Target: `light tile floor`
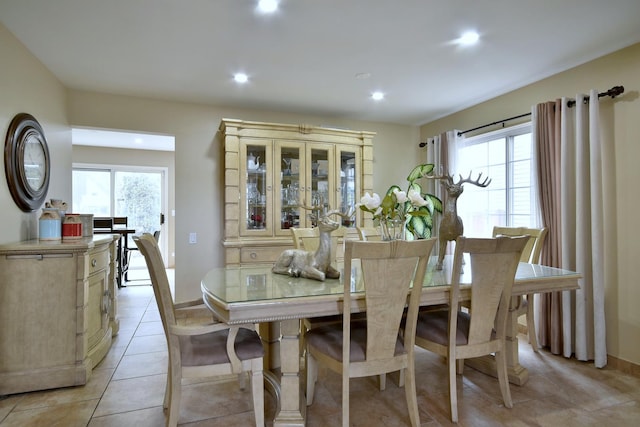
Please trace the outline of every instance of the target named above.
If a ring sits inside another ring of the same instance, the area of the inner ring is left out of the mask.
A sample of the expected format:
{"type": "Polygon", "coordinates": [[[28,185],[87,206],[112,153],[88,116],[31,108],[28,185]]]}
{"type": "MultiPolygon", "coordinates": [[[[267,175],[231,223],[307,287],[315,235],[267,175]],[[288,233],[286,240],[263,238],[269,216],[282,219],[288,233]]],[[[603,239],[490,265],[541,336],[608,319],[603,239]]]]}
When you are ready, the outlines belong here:
{"type": "MultiPolygon", "coordinates": [[[[120,290],[119,299],[120,330],[107,356],[94,370],[89,382],[84,386],[7,396],[0,399],[0,427],[73,426],[107,427],[156,427],[165,425],[162,402],[166,378],[167,352],[159,316],[150,286],[129,286],[120,290]]],[[[610,368],[596,369],[590,364],[554,356],[545,351],[535,354],[527,343],[521,338],[521,363],[529,368],[530,378],[525,387],[511,386],[515,408],[507,409],[503,406],[497,380],[467,367],[463,378],[458,378],[460,426],[613,426],[620,427],[640,425],[640,379],[610,368]]],[[[254,422],[249,390],[241,392],[234,377],[221,380],[193,382],[184,385],[179,425],[196,427],[251,426],[254,422]]],[[[384,392],[378,391],[375,377],[351,380],[351,426],[408,426],[409,422],[406,412],[404,390],[397,387],[397,376],[392,376],[384,392]]],[[[422,426],[438,426],[451,425],[449,419],[446,371],[443,360],[425,351],[419,350],[416,359],[418,382],[418,400],[422,426]]],[[[316,401],[308,409],[308,427],[332,427],[340,424],[341,381],[338,375],[321,369],[316,387],[316,401]]],[[[274,402],[267,392],[266,397],[267,417],[273,417],[274,402]]]]}

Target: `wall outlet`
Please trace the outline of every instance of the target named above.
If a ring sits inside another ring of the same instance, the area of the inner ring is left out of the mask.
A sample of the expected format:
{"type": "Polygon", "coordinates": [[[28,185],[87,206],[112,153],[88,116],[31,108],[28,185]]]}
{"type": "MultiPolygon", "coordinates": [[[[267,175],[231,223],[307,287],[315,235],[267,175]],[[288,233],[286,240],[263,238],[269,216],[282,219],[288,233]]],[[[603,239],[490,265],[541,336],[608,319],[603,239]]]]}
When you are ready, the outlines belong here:
{"type": "Polygon", "coordinates": [[[189,235],[189,244],[196,244],[197,242],[197,234],[195,232],[191,232],[189,235]]]}

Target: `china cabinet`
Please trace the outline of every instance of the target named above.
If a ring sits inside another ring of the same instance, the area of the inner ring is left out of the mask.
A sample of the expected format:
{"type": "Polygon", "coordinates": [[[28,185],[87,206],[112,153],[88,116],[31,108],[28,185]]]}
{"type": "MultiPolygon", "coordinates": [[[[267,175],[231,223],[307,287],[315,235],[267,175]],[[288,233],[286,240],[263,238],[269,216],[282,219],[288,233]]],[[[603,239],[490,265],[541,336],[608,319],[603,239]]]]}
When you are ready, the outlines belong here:
{"type": "Polygon", "coordinates": [[[113,336],[118,332],[115,255],[117,235],[103,235],[66,242],[33,240],[0,245],[0,355],[0,395],[85,384],[90,376],[92,370],[104,357],[110,348],[113,336]]]}
{"type": "MultiPolygon", "coordinates": [[[[223,119],[220,125],[220,132],[224,139],[225,178],[224,235],[225,264],[237,265],[273,262],[284,249],[293,247],[290,227],[313,227],[315,223],[308,210],[301,207],[321,206],[325,210],[349,211],[366,191],[372,192],[373,180],[373,132],[347,130],[301,125],[282,124],[223,119]]],[[[358,210],[351,220],[343,219],[343,225],[349,229],[347,235],[357,239],[356,227],[364,218],[358,210]]]]}

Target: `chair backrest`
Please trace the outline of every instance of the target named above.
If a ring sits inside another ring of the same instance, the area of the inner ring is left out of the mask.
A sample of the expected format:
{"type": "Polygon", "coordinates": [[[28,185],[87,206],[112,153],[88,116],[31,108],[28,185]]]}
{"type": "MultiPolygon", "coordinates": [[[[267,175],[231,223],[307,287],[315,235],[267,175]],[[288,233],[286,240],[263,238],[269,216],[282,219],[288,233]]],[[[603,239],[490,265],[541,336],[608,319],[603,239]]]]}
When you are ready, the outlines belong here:
{"type": "Polygon", "coordinates": [[[507,236],[511,237],[527,235],[531,237],[530,238],[522,253],[521,261],[535,264],[539,263],[542,249],[547,232],[547,228],[508,227],[498,226],[494,226],[492,235],[493,237],[502,236],[507,236]]]}
{"type": "Polygon", "coordinates": [[[128,217],[113,217],[113,224],[114,226],[118,226],[122,228],[126,228],[128,225],[128,217]]]}
{"type": "Polygon", "coordinates": [[[290,230],[292,234],[293,241],[295,249],[301,249],[309,251],[314,251],[317,249],[319,240],[319,231],[317,227],[311,228],[299,228],[291,227],[290,230]]]}
{"type": "MultiPolygon", "coordinates": [[[[344,307],[351,307],[352,277],[352,260],[359,260],[361,267],[366,306],[367,337],[366,362],[388,359],[394,356],[399,332],[409,292],[409,305],[405,325],[405,350],[410,351],[415,344],[415,327],[424,279],[429,258],[436,239],[410,241],[370,242],[350,240],[345,243],[344,276],[344,307]],[[412,287],[412,282],[418,285],[412,287]]],[[[348,349],[349,338],[350,310],[343,310],[344,339],[343,348],[348,349]]]]}
{"type": "MultiPolygon", "coordinates": [[[[494,327],[498,337],[504,337],[513,283],[522,252],[529,240],[529,236],[486,238],[467,238],[460,236],[456,241],[454,257],[451,273],[450,307],[458,307],[460,280],[463,268],[471,268],[471,305],[470,312],[471,316],[469,328],[468,341],[470,345],[490,341],[494,327]],[[467,253],[470,261],[464,265],[463,260],[467,253]]],[[[455,334],[457,323],[456,310],[450,310],[450,333],[455,334]]],[[[456,342],[455,337],[449,336],[449,342],[456,342]]]]}
{"type": "Polygon", "coordinates": [[[94,217],[93,221],[93,225],[94,231],[112,231],[113,229],[113,218],[111,217],[94,217]]]}
{"type": "MultiPolygon", "coordinates": [[[[319,245],[319,231],[317,227],[309,228],[294,228],[290,228],[292,235],[295,248],[313,252],[316,251],[319,245]]],[[[333,261],[335,261],[338,254],[337,252],[339,240],[344,239],[347,228],[341,226],[337,229],[331,232],[331,253],[333,261]]]]}
{"type": "Polygon", "coordinates": [[[145,233],[139,236],[133,236],[133,239],[145,259],[150,276],[155,297],[158,306],[166,336],[169,338],[168,329],[168,325],[176,325],[176,320],[172,294],[171,294],[169,282],[162,256],[155,238],[151,234],[145,233]]]}
{"type": "Polygon", "coordinates": [[[356,227],[359,237],[361,241],[380,241],[381,237],[379,228],[373,227],[356,227]]]}

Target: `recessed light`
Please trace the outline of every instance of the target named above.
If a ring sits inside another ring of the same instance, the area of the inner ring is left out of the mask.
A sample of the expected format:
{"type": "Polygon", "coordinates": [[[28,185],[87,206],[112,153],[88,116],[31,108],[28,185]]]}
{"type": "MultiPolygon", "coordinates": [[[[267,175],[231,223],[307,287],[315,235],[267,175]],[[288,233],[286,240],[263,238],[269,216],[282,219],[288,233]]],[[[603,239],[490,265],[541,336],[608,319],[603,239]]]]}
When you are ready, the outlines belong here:
{"type": "Polygon", "coordinates": [[[358,72],[360,73],[356,73],[355,76],[356,79],[366,79],[371,77],[371,73],[367,72],[358,72]]]}
{"type": "Polygon", "coordinates": [[[258,1],[257,10],[260,12],[266,14],[273,13],[278,9],[278,5],[279,1],[277,0],[260,0],[258,1]]]}
{"type": "Polygon", "coordinates": [[[236,73],[234,76],[234,80],[238,83],[242,84],[247,82],[248,80],[248,76],[244,73],[236,73]]]}
{"type": "Polygon", "coordinates": [[[379,91],[378,91],[371,93],[371,98],[374,100],[378,101],[384,99],[384,93],[379,91]]]}
{"type": "Polygon", "coordinates": [[[466,46],[472,45],[477,43],[479,39],[479,35],[477,32],[473,31],[470,31],[463,33],[459,39],[457,41],[458,44],[466,46]]]}

